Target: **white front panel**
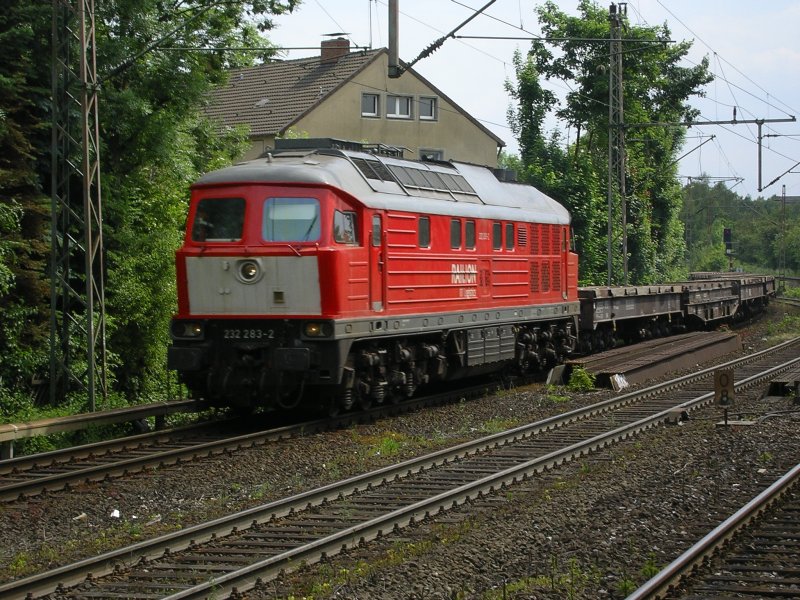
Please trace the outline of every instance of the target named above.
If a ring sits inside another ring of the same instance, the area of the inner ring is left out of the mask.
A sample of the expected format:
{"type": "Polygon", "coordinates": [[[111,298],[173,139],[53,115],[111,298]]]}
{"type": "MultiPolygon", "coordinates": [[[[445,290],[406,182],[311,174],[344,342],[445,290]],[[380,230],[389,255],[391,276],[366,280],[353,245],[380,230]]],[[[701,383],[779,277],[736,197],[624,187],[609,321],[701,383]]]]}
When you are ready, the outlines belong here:
{"type": "Polygon", "coordinates": [[[318,263],[316,257],[279,256],[275,257],[186,257],[188,286],[189,308],[191,314],[255,315],[320,315],[321,309],[318,263]],[[241,261],[255,261],[263,273],[255,283],[244,283],[238,277],[241,261]]]}

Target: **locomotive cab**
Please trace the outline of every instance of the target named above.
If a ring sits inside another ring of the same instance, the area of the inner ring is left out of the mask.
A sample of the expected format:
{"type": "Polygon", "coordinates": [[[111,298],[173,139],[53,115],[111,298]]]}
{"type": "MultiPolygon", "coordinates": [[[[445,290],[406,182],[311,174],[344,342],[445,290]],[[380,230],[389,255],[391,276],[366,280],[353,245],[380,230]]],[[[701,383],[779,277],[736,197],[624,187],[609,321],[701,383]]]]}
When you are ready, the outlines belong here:
{"type": "Polygon", "coordinates": [[[173,344],[168,353],[169,368],[177,369],[193,393],[224,404],[293,406],[299,400],[304,384],[332,383],[337,379],[338,347],[325,341],[333,337],[333,324],[328,316],[341,313],[344,308],[334,286],[322,286],[320,281],[341,276],[349,264],[362,262],[355,256],[364,252],[357,209],[329,189],[291,186],[257,185],[213,185],[194,188],[185,239],[177,255],[179,281],[179,310],[172,325],[173,344]]]}

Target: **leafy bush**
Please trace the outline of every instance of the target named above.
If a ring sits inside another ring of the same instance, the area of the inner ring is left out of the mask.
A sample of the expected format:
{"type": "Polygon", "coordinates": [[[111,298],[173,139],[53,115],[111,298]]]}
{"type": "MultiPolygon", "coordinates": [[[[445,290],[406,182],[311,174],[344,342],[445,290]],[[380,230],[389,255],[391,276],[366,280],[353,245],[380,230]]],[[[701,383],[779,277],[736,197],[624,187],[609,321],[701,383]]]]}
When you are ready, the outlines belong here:
{"type": "Polygon", "coordinates": [[[567,385],[567,389],[573,392],[585,392],[594,389],[596,376],[589,372],[582,367],[577,366],[573,368],[567,385]]]}

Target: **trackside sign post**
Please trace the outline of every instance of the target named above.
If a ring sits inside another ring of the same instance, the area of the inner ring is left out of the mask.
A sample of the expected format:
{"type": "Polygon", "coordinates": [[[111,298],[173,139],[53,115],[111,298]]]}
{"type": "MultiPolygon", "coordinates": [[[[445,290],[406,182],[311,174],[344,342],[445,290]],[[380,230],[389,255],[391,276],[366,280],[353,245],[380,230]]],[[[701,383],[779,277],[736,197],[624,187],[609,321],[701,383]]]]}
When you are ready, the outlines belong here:
{"type": "Polygon", "coordinates": [[[727,426],[728,420],[728,408],[733,405],[734,391],[734,371],[731,369],[719,369],[714,371],[714,379],[715,403],[719,406],[723,408],[725,425],[727,426]]]}

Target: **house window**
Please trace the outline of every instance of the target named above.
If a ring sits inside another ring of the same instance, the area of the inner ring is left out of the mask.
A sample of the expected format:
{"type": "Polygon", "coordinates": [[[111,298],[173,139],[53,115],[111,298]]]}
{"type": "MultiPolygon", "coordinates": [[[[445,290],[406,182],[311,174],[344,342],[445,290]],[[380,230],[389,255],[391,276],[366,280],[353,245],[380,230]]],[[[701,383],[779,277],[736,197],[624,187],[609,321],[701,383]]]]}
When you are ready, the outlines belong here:
{"type": "Polygon", "coordinates": [[[418,227],[418,241],[419,247],[424,248],[430,248],[430,217],[420,217],[418,227]]]}
{"type": "Polygon", "coordinates": [[[457,249],[461,248],[461,223],[460,219],[451,219],[451,249],[457,249]]]}
{"type": "Polygon", "coordinates": [[[419,120],[436,120],[438,116],[437,111],[438,105],[437,98],[433,97],[420,97],[418,102],[419,106],[419,120]]]}
{"type": "Polygon", "coordinates": [[[444,150],[426,149],[421,148],[419,151],[420,159],[423,160],[427,160],[444,161],[444,150]]]}
{"type": "Polygon", "coordinates": [[[408,96],[400,96],[388,95],[386,99],[386,116],[389,118],[393,118],[410,119],[412,116],[412,97],[408,96]]]}
{"type": "Polygon", "coordinates": [[[361,101],[361,115],[367,117],[379,117],[379,95],[372,93],[363,93],[361,101]]]}

